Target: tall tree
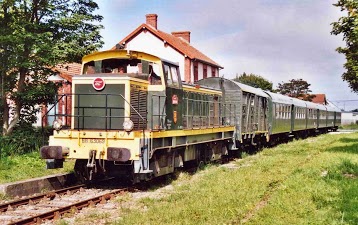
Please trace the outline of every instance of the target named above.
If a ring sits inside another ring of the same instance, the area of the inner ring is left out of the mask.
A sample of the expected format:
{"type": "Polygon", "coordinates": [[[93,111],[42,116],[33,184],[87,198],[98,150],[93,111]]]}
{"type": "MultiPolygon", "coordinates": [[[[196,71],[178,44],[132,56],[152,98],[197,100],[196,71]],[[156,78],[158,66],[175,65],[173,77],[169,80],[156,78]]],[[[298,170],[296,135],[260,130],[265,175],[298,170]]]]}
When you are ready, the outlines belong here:
{"type": "Polygon", "coordinates": [[[259,75],[257,75],[250,73],[248,76],[245,72],[239,76],[237,75],[235,76],[237,77],[232,80],[251,86],[256,88],[260,88],[264,90],[272,91],[273,84],[272,83],[261,76],[259,75]]]}
{"type": "Polygon", "coordinates": [[[3,135],[9,135],[20,120],[32,115],[36,111],[35,104],[45,104],[52,101],[57,90],[56,84],[48,81],[48,77],[56,73],[54,69],[55,65],[71,62],[80,62],[82,56],[96,50],[103,45],[99,32],[102,27],[99,23],[103,17],[93,13],[99,7],[93,0],[1,0],[0,5],[0,47],[1,109],[3,127],[2,131],[3,135]]]}
{"type": "Polygon", "coordinates": [[[302,80],[304,79],[292,79],[285,83],[283,82],[278,84],[277,90],[276,91],[281,94],[296,98],[299,98],[308,101],[312,101],[312,99],[316,96],[308,93],[312,91],[308,87],[312,84],[308,84],[307,81],[302,80]]]}
{"type": "Polygon", "coordinates": [[[346,47],[339,47],[335,50],[339,52],[339,53],[344,54],[346,58],[346,62],[344,66],[346,70],[342,75],[343,80],[347,81],[350,87],[354,92],[358,92],[358,0],[340,0],[333,6],[339,7],[341,11],[345,11],[348,15],[339,18],[338,22],[333,22],[332,24],[333,26],[331,34],[337,35],[339,34],[343,34],[343,39],[346,43],[346,47]]]}

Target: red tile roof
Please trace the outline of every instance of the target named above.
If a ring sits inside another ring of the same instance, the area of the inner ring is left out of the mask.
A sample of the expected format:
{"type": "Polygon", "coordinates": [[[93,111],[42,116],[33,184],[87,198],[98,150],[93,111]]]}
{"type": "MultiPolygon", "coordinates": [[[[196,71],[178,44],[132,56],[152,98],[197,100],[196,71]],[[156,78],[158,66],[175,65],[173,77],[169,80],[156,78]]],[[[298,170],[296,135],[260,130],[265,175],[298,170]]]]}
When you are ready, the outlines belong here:
{"type": "MultiPolygon", "coordinates": [[[[164,42],[164,41],[169,45],[185,56],[189,57],[191,60],[196,59],[200,61],[205,62],[214,66],[221,68],[223,68],[223,67],[211,59],[195,48],[186,41],[181,38],[173,36],[172,34],[169,34],[159,30],[155,29],[151,26],[147,24],[143,23],[127,36],[118,43],[121,44],[126,43],[128,42],[134,38],[143,31],[146,30],[150,32],[164,42]]],[[[111,49],[115,49],[115,45],[114,47],[111,49]]]]}
{"type": "Polygon", "coordinates": [[[316,96],[312,99],[313,104],[314,103],[316,103],[326,105],[327,103],[327,102],[325,94],[311,94],[316,96]]]}
{"type": "Polygon", "coordinates": [[[69,64],[58,65],[55,67],[58,72],[59,70],[59,76],[66,80],[70,82],[72,82],[72,76],[75,75],[79,75],[81,72],[81,64],[75,63],[67,63],[69,64]]]}

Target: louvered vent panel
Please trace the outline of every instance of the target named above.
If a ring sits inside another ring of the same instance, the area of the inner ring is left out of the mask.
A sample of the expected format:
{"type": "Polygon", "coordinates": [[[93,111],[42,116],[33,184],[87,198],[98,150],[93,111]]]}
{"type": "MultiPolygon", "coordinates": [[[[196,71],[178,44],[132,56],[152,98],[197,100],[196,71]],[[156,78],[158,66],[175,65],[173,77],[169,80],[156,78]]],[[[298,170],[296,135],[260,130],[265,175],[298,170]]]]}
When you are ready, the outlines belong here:
{"type": "Polygon", "coordinates": [[[147,89],[143,87],[136,85],[132,84],[130,94],[131,92],[131,98],[130,102],[132,107],[131,110],[131,120],[133,121],[135,130],[141,129],[145,129],[146,127],[147,113],[147,89]],[[141,117],[137,114],[140,113],[141,117]],[[134,108],[135,110],[132,109],[134,108]]]}

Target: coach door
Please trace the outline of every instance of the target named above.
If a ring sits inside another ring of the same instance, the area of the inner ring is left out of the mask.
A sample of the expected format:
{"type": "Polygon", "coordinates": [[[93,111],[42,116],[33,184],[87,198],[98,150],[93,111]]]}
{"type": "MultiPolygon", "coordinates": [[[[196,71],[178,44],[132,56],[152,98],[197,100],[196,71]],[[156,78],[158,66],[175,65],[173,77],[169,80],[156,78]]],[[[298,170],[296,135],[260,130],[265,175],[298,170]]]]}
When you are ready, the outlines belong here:
{"type": "Polygon", "coordinates": [[[166,129],[170,130],[171,129],[183,129],[183,94],[182,85],[180,77],[179,70],[178,66],[170,64],[163,63],[163,69],[166,85],[166,122],[165,120],[166,129]]]}

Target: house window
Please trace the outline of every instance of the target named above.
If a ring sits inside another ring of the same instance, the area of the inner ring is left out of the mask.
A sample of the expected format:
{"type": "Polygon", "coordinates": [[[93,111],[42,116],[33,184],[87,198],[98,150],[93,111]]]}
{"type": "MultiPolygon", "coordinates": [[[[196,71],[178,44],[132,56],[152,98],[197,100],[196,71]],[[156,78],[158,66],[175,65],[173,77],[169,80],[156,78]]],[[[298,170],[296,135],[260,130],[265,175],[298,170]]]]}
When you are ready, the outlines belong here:
{"type": "Polygon", "coordinates": [[[203,78],[207,78],[207,65],[204,64],[203,67],[203,78]]]}
{"type": "Polygon", "coordinates": [[[196,62],[194,62],[194,82],[198,80],[198,63],[196,62]]]}
{"type": "Polygon", "coordinates": [[[214,67],[212,67],[212,77],[215,77],[216,75],[216,68],[214,67]]]}

